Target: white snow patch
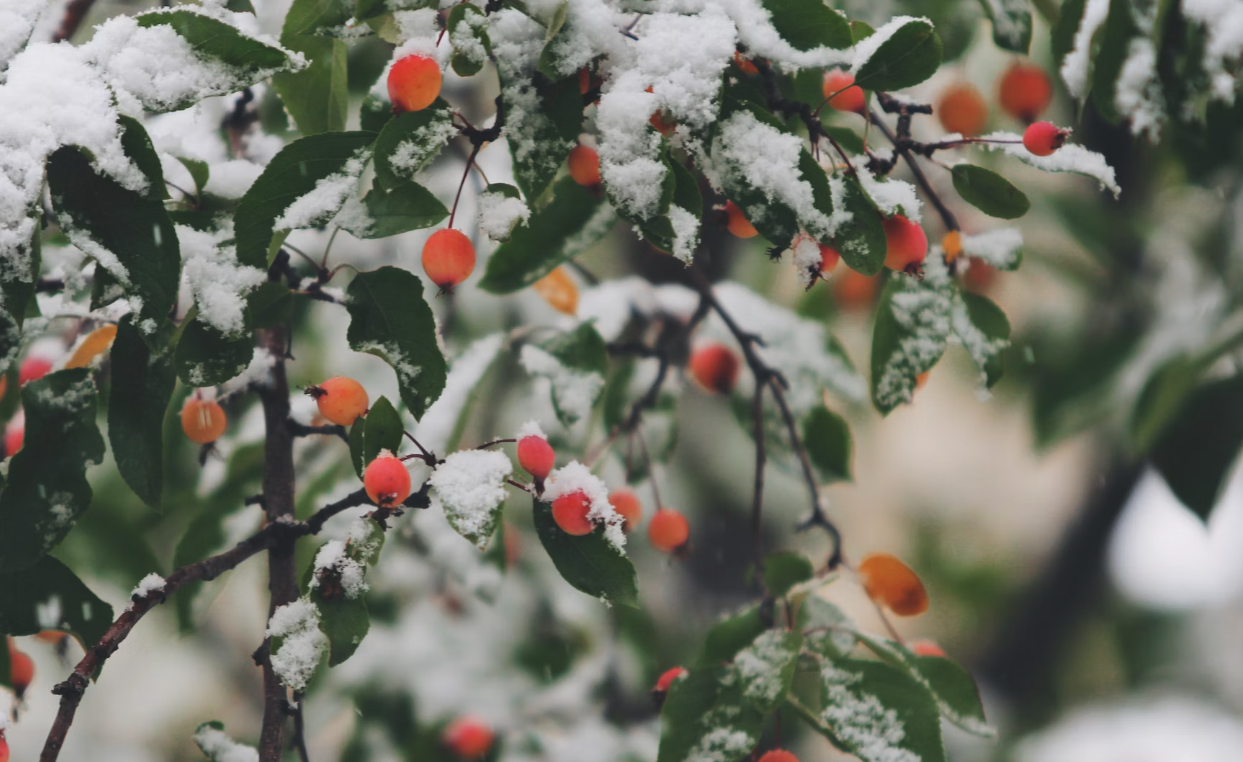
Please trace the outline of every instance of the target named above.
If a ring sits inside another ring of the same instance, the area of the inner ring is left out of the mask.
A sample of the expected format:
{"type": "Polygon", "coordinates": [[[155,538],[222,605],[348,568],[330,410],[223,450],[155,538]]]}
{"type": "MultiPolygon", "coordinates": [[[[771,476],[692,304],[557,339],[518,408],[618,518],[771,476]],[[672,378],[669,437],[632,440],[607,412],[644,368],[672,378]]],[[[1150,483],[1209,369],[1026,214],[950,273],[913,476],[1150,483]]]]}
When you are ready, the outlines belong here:
{"type": "Polygon", "coordinates": [[[604,377],[596,371],[582,371],[565,365],[553,355],[532,344],[524,344],[520,354],[520,362],[529,374],[549,379],[559,411],[571,422],[587,418],[604,385],[604,377]]]}
{"type": "Polygon", "coordinates": [[[429,480],[450,524],[461,534],[482,550],[486,548],[499,520],[498,510],[507,498],[505,480],[513,471],[512,463],[505,453],[493,450],[464,450],[452,454],[436,467],[429,480]]]}
{"type": "Polygon", "coordinates": [[[319,629],[319,615],[317,607],[308,598],[304,597],[282,606],[273,613],[265,633],[267,637],[283,639],[280,648],[270,656],[272,667],[285,685],[295,691],[305,690],[307,684],[328,649],[328,639],[319,629]]]}
{"type": "Polygon", "coordinates": [[[587,518],[605,526],[605,537],[620,553],[624,550],[626,539],[623,530],[625,518],[615,512],[608,498],[609,491],[604,481],[593,474],[588,467],[577,461],[572,461],[562,468],[552,470],[546,482],[542,499],[546,502],[551,503],[561,496],[581,492],[587,497],[590,507],[587,518]]]}
{"type": "Polygon", "coordinates": [[[1031,154],[1022,144],[1022,135],[1009,132],[994,132],[982,137],[981,141],[1004,141],[1002,142],[982,142],[977,144],[984,148],[1001,151],[1030,165],[1048,172],[1067,172],[1084,175],[1096,179],[1102,187],[1111,191],[1116,198],[1122,191],[1117,184],[1114,169],[1107,164],[1103,155],[1088,150],[1076,144],[1067,144],[1048,156],[1042,157],[1031,154]]]}
{"type": "Polygon", "coordinates": [[[521,199],[510,197],[498,192],[484,192],[478,196],[478,225],[481,232],[493,241],[504,241],[508,239],[517,225],[529,221],[530,209],[521,199]]]}
{"type": "Polygon", "coordinates": [[[259,756],[257,749],[234,741],[222,730],[215,728],[205,723],[197,729],[194,738],[195,742],[206,756],[214,762],[258,762],[259,756]]]}

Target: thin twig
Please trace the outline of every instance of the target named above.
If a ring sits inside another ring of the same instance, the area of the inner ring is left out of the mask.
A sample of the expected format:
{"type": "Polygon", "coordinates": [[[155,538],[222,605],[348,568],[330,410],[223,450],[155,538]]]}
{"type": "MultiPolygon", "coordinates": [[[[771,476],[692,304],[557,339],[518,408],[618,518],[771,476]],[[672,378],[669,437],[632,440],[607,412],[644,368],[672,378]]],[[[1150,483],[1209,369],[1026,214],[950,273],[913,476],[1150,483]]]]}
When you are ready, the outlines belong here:
{"type": "Polygon", "coordinates": [[[349,440],[349,436],[345,426],[337,425],[333,425],[311,426],[300,423],[291,419],[286,423],[293,437],[306,437],[316,435],[337,436],[348,444],[349,440]]]}
{"type": "Polygon", "coordinates": [[[290,744],[297,752],[301,762],[309,762],[309,755],[306,744],[305,735],[305,722],[303,708],[303,702],[304,696],[302,692],[295,692],[291,711],[294,721],[294,734],[290,744]]]}
{"type": "Polygon", "coordinates": [[[421,459],[429,466],[434,467],[439,462],[434,454],[428,450],[408,431],[403,431],[404,436],[407,438],[419,449],[420,453],[417,457],[421,459]]]}
{"type": "Polygon", "coordinates": [[[755,466],[751,524],[755,555],[755,575],[762,588],[764,562],[763,523],[763,496],[766,461],[766,451],[763,418],[763,399],[765,384],[756,382],[752,403],[753,435],[755,442],[755,466]]]}
{"type": "Polygon", "coordinates": [[[88,12],[96,0],[71,0],[65,9],[60,26],[54,34],[51,41],[57,43],[71,39],[79,28],[88,12]]]}

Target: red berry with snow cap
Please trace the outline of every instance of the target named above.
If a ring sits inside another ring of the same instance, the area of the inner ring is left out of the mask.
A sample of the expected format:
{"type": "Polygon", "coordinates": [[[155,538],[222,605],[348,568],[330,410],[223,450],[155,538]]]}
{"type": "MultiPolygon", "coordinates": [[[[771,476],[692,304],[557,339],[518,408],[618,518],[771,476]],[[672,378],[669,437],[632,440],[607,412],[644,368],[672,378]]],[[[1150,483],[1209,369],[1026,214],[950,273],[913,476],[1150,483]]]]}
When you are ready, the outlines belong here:
{"type": "Polygon", "coordinates": [[[446,727],[442,739],[446,747],[459,759],[474,759],[484,756],[491,749],[494,739],[494,733],[490,726],[478,718],[470,717],[462,717],[455,720],[446,727]]]}
{"type": "Polygon", "coordinates": [[[1071,131],[1067,129],[1060,128],[1050,122],[1037,122],[1030,125],[1026,130],[1023,137],[1023,145],[1031,153],[1037,156],[1049,156],[1064,145],[1071,131]]]}
{"type": "Polygon", "coordinates": [[[582,536],[591,533],[595,527],[594,523],[587,517],[591,509],[590,502],[586,494],[580,490],[556,498],[552,504],[552,512],[554,520],[563,531],[572,536],[582,536]]]}
{"type": "Polygon", "coordinates": [[[382,507],[393,507],[399,505],[409,497],[412,489],[411,477],[403,462],[384,449],[367,467],[364,472],[364,487],[370,499],[376,504],[382,507]]]}

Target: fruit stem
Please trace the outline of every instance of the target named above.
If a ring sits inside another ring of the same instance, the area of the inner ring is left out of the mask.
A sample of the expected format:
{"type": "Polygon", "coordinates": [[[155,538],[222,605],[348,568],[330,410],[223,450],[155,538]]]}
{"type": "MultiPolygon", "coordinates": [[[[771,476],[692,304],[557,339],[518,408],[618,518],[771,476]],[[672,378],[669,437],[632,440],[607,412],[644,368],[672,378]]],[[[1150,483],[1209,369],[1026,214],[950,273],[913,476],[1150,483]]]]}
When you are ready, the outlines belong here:
{"type": "Polygon", "coordinates": [[[481,143],[475,143],[467,160],[465,169],[458,187],[448,223],[448,228],[453,228],[456,213],[464,185],[482,145],[481,143]]]}

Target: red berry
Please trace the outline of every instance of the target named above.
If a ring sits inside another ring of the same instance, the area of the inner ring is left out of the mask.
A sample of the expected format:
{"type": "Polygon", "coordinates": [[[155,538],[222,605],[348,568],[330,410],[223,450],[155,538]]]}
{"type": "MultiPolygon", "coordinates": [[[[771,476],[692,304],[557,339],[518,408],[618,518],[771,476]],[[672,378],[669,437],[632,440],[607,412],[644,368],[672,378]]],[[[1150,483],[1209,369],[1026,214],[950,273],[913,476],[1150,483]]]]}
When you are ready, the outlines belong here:
{"type": "Polygon", "coordinates": [[[648,533],[652,545],[661,551],[670,552],[676,551],[684,546],[689,538],[689,526],[685,517],[677,511],[669,509],[659,509],[654,514],[649,524],[648,533]]]}
{"type": "Polygon", "coordinates": [[[875,297],[878,290],[879,276],[866,276],[848,267],[842,273],[835,277],[832,282],[833,295],[839,306],[845,310],[860,310],[869,308],[875,297]]]}
{"type": "Polygon", "coordinates": [[[673,681],[687,672],[682,666],[675,666],[662,674],[659,678],[653,690],[656,692],[667,692],[673,681]]]}
{"type": "Polygon", "coordinates": [[[642,507],[639,499],[632,490],[624,488],[611,493],[608,499],[615,512],[622,516],[625,521],[623,529],[627,532],[633,531],[641,521],[642,513],[642,507]]]}
{"type": "Polygon", "coordinates": [[[11,637],[8,642],[10,663],[10,679],[15,694],[20,698],[32,682],[34,674],[34,664],[30,657],[18,649],[11,637]]]}
{"type": "Polygon", "coordinates": [[[858,567],[858,573],[866,592],[873,600],[883,604],[899,616],[911,616],[923,613],[928,607],[928,596],[922,583],[914,571],[893,555],[882,553],[867,556],[858,567]]]}
{"type": "Polygon", "coordinates": [[[363,479],[365,489],[370,499],[376,504],[383,507],[393,507],[402,503],[409,497],[412,487],[410,475],[403,462],[386,451],[382,451],[365,469],[363,479]]]}
{"type": "Polygon", "coordinates": [[[19,385],[23,385],[30,381],[34,381],[42,378],[52,369],[52,361],[43,357],[29,357],[22,363],[19,373],[19,385]]]}
{"type": "Polygon", "coordinates": [[[759,762],[799,762],[798,758],[792,753],[788,751],[780,749],[776,749],[765,753],[760,757],[759,762]]]}
{"type": "Polygon", "coordinates": [[[1052,99],[1052,86],[1048,75],[1037,66],[1017,62],[1008,69],[999,82],[998,95],[1001,108],[1017,119],[1026,122],[1031,122],[1048,106],[1052,99]]]}
{"type": "Polygon", "coordinates": [[[442,74],[439,65],[430,57],[419,55],[410,55],[402,58],[393,64],[388,74],[387,85],[390,99],[396,112],[419,111],[431,105],[439,95],[442,83],[442,74]]]}
{"type": "Polygon", "coordinates": [[[357,381],[346,377],[333,377],[316,386],[306,388],[306,393],[315,399],[321,415],[331,423],[344,426],[351,425],[368,410],[369,400],[367,392],[357,381]]]}
{"type": "Polygon", "coordinates": [[[422,251],[422,262],[425,272],[431,281],[440,288],[442,293],[450,292],[472,274],[475,265],[476,255],[473,245],[468,237],[456,229],[448,228],[434,232],[427,240],[422,251]]]}
{"type": "Polygon", "coordinates": [[[492,746],[494,738],[494,732],[488,725],[481,720],[471,717],[462,717],[455,720],[446,727],[443,736],[443,742],[455,756],[461,759],[473,759],[481,757],[488,753],[492,746]]]}
{"type": "Polygon", "coordinates": [[[198,444],[206,444],[216,441],[223,433],[227,425],[227,420],[224,410],[215,400],[204,400],[191,397],[186,402],[181,412],[181,422],[183,431],[190,440],[198,444]]]}
{"type": "Polygon", "coordinates": [[[1048,156],[1064,145],[1070,133],[1069,130],[1059,128],[1051,122],[1036,122],[1028,126],[1023,137],[1023,145],[1028,151],[1037,156],[1048,156]]]}
{"type": "Polygon", "coordinates": [[[720,394],[728,394],[733,390],[736,384],[740,368],[740,360],[734,351],[718,342],[705,346],[693,352],[689,361],[688,368],[693,378],[705,389],[720,394]]]}
{"type": "Polygon", "coordinates": [[[865,106],[865,95],[863,89],[854,85],[855,80],[854,75],[840,69],[835,69],[826,73],[823,82],[823,93],[825,98],[829,98],[828,105],[839,111],[861,113],[865,106]]]}
{"type": "Polygon", "coordinates": [[[961,82],[950,86],[943,91],[936,107],[936,112],[943,128],[950,133],[958,133],[966,137],[977,136],[983,132],[987,124],[988,115],[987,106],[979,91],[969,83],[961,82]]]}
{"type": "Polygon", "coordinates": [[[555,465],[555,452],[544,437],[536,435],[528,435],[520,439],[517,445],[517,455],[520,466],[538,480],[544,480],[555,465]]]}
{"type": "Polygon", "coordinates": [[[887,244],[885,266],[893,270],[902,271],[925,260],[928,248],[927,236],[920,226],[900,214],[882,220],[887,244]]]}
{"type": "Polygon", "coordinates": [[[837,266],[840,260],[840,253],[832,247],[824,244],[819,244],[819,249],[821,256],[820,271],[821,275],[831,273],[837,266]]]}
{"type": "Polygon", "coordinates": [[[744,239],[748,239],[758,235],[758,231],[745,216],[740,208],[731,201],[727,201],[725,209],[725,213],[727,217],[727,228],[734,236],[744,239]]]}
{"type": "Polygon", "coordinates": [[[571,150],[567,161],[569,173],[576,183],[585,187],[593,187],[600,184],[601,180],[599,155],[594,148],[580,144],[571,150]]]}
{"type": "Polygon", "coordinates": [[[5,432],[4,442],[5,450],[5,456],[10,457],[20,450],[23,444],[24,438],[24,419],[19,417],[11,421],[5,432]]]}
{"type": "Polygon", "coordinates": [[[552,505],[552,512],[554,520],[563,531],[572,536],[580,536],[588,534],[594,530],[594,524],[587,516],[590,510],[590,503],[585,493],[579,491],[563,495],[555,499],[552,505]]]}
{"type": "Polygon", "coordinates": [[[9,747],[2,731],[0,731],[0,762],[9,762],[10,756],[10,752],[9,747]]]}
{"type": "Polygon", "coordinates": [[[733,58],[735,63],[745,74],[754,75],[758,73],[758,69],[753,62],[743,57],[740,53],[736,51],[733,58]]]}
{"type": "Polygon", "coordinates": [[[947,657],[946,652],[938,645],[931,640],[921,639],[911,643],[911,649],[916,655],[923,656],[941,657],[943,658],[947,657]]]}

